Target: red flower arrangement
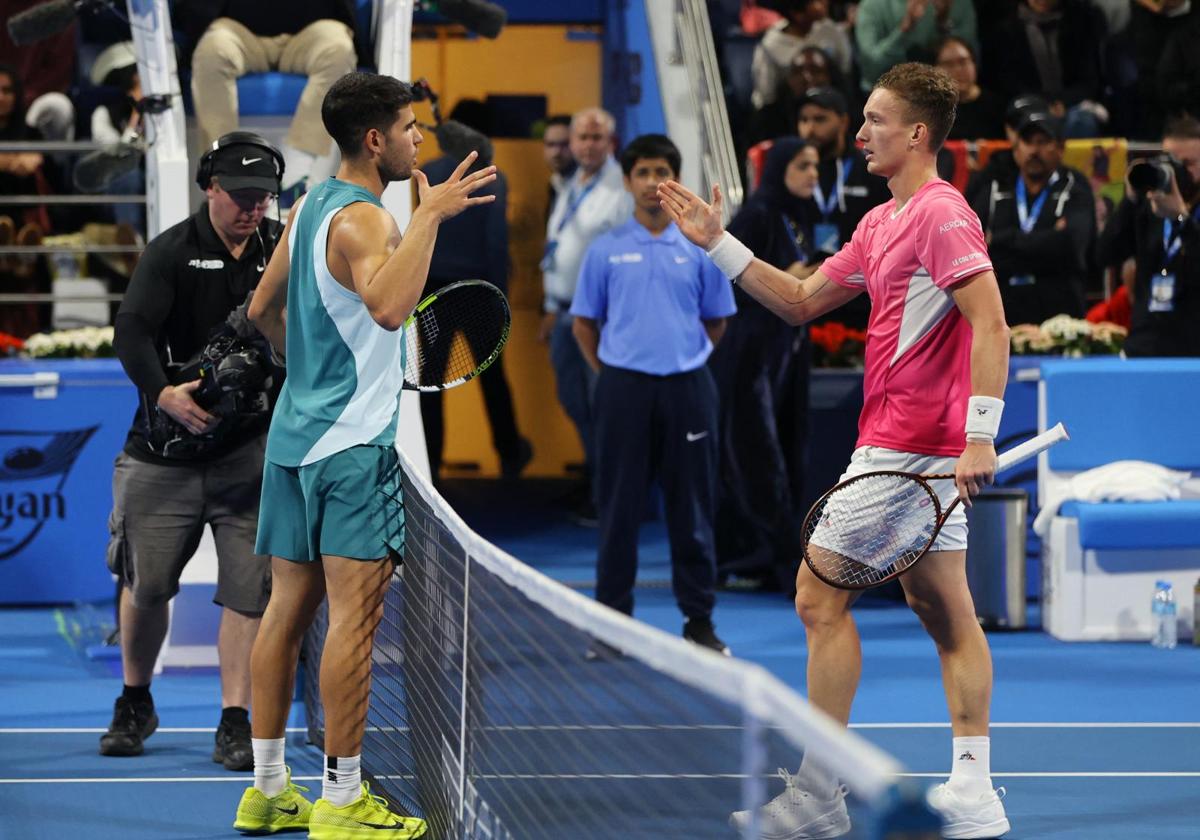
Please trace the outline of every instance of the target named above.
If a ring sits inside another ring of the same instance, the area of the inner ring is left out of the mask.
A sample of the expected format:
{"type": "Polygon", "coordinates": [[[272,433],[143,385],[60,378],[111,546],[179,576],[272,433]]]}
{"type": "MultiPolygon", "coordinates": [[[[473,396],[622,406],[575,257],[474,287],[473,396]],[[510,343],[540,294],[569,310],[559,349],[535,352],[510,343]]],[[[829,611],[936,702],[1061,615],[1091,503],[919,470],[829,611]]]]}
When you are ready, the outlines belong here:
{"type": "Polygon", "coordinates": [[[830,322],[811,326],[809,332],[813,344],[814,354],[814,366],[821,367],[852,368],[863,366],[867,336],[865,331],[850,328],[839,322],[830,322]]]}
{"type": "Polygon", "coordinates": [[[0,356],[9,356],[18,354],[24,347],[24,341],[21,339],[6,333],[0,331],[0,356]]]}

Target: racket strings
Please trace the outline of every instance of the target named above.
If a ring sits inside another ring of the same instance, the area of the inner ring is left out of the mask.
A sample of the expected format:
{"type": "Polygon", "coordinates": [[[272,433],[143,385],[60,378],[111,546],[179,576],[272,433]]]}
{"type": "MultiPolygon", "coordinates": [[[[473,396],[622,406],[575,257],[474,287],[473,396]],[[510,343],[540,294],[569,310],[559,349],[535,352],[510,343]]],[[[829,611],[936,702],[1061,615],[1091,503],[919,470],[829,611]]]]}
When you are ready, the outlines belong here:
{"type": "Polygon", "coordinates": [[[887,580],[908,568],[922,555],[934,536],[940,511],[931,491],[922,481],[899,474],[871,474],[845,483],[832,491],[805,521],[805,555],[814,573],[833,585],[855,588],[864,588],[887,580]]]}
{"type": "Polygon", "coordinates": [[[405,380],[416,387],[438,388],[470,378],[493,361],[506,340],[509,327],[507,305],[502,295],[492,287],[479,284],[466,284],[438,296],[429,306],[417,314],[406,331],[405,380]]]}

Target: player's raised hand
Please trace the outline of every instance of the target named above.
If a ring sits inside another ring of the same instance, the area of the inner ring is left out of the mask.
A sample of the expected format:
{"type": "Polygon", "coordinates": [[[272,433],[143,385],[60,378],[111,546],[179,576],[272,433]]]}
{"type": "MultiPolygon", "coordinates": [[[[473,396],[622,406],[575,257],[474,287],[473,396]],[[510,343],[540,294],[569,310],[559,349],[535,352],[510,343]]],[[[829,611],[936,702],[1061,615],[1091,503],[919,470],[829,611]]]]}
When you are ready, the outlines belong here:
{"type": "Polygon", "coordinates": [[[711,249],[721,237],[724,232],[722,217],[723,198],[719,185],[713,184],[712,203],[708,203],[676,181],[666,181],[658,186],[657,194],[661,205],[687,239],[706,250],[711,249]]]}
{"type": "Polygon", "coordinates": [[[497,168],[493,165],[469,174],[465,174],[478,156],[476,152],[470,152],[445,182],[431,187],[425,174],[420,170],[413,170],[413,176],[417,183],[420,206],[435,215],[439,222],[452,218],[471,206],[490,203],[495,200],[496,195],[472,196],[471,193],[496,180],[497,168]]]}

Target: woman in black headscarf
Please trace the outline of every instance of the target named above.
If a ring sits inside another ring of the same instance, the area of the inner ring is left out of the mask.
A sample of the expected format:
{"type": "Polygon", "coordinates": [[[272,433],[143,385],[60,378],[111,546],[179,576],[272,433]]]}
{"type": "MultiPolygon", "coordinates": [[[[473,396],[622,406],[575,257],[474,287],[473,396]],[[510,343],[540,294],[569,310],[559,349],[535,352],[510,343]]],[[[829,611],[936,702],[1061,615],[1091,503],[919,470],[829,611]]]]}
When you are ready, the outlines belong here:
{"type": "MultiPolygon", "coordinates": [[[[737,311],[709,362],[719,389],[721,401],[721,464],[716,533],[719,572],[722,578],[739,577],[767,589],[792,591],[799,549],[800,513],[793,508],[802,490],[808,395],[809,347],[806,328],[791,326],[736,287],[737,311]]],[[[817,179],[818,151],[796,136],[776,139],[766,158],[760,185],[727,228],[759,258],[802,278],[817,269],[811,230],[818,213],[812,195],[817,179]]]]}

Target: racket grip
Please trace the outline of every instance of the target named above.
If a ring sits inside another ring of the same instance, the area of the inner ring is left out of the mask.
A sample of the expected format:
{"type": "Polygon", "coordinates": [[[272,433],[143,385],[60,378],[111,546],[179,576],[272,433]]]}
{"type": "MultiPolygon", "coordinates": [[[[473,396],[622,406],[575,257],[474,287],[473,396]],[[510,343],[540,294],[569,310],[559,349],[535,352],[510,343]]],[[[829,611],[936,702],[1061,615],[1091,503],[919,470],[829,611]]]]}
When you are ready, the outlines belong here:
{"type": "Polygon", "coordinates": [[[1064,425],[1060,422],[1050,429],[1000,454],[997,460],[997,472],[1003,471],[1031,458],[1060,442],[1070,438],[1064,425]]]}

